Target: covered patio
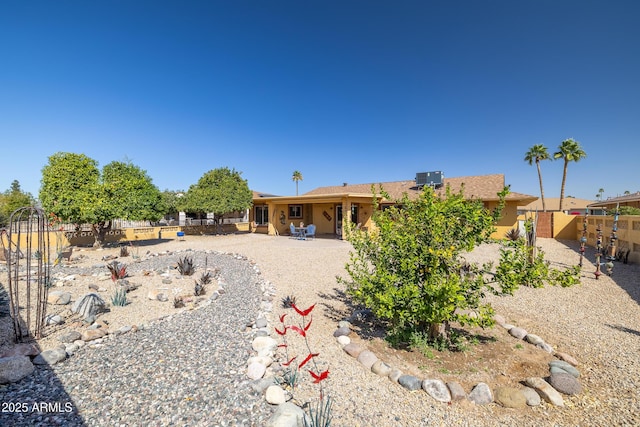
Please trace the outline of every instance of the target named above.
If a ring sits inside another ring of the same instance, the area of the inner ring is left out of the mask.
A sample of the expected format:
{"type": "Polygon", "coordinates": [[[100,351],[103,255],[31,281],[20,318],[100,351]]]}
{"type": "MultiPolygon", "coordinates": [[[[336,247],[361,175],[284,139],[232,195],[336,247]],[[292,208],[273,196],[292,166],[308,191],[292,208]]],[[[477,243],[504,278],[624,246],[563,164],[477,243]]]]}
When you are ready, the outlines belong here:
{"type": "Polygon", "coordinates": [[[348,221],[361,227],[370,227],[373,210],[373,194],[351,193],[292,196],[274,196],[254,197],[254,204],[250,213],[251,231],[253,232],[271,235],[289,235],[291,223],[295,226],[315,224],[317,237],[345,238],[345,231],[344,224],[348,221]]]}

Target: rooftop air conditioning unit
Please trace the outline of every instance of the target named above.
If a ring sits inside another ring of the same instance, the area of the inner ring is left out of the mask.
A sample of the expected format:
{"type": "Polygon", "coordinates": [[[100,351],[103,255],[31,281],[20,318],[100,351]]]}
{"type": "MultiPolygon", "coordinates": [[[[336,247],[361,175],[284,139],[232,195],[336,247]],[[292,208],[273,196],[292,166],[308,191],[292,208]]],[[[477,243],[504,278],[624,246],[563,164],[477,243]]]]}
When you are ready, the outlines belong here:
{"type": "Polygon", "coordinates": [[[441,187],[443,184],[443,175],[441,171],[433,171],[431,172],[425,172],[417,173],[415,178],[416,186],[421,187],[425,186],[425,185],[437,188],[441,187]]]}

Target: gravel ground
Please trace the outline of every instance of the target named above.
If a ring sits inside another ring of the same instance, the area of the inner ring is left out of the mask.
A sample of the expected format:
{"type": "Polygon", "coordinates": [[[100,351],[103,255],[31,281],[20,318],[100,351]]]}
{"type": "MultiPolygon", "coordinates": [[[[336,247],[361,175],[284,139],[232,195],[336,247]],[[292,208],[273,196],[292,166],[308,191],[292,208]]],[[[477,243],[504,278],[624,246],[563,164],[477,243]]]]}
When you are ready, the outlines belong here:
{"type": "MultiPolygon", "coordinates": [[[[301,241],[280,237],[249,235],[188,237],[186,242],[163,243],[156,250],[170,250],[178,246],[243,254],[255,262],[263,278],[276,286],[276,303],[286,295],[295,295],[301,307],[317,304],[309,341],[322,367],[331,370],[325,392],[334,398],[334,426],[567,426],[640,425],[640,405],[637,399],[640,382],[640,266],[616,263],[613,275],[594,280],[593,249],[587,251],[581,285],[570,288],[521,289],[512,297],[490,298],[497,313],[579,360],[583,393],[566,399],[564,409],[544,404],[524,411],[507,410],[494,404],[483,406],[465,404],[441,405],[423,392],[409,392],[388,380],[371,374],[344,352],[331,335],[337,323],[353,312],[334,277],[343,274],[351,246],[346,242],[330,239],[301,241]]],[[[253,393],[244,374],[253,334],[244,331],[247,323],[259,316],[260,296],[253,269],[244,262],[222,254],[225,264],[220,271],[228,283],[227,292],[210,306],[162,321],[142,331],[122,336],[96,349],[85,349],[66,361],[37,373],[18,383],[0,389],[1,402],[72,402],[73,413],[0,414],[0,425],[74,425],[175,425],[208,426],[264,425],[274,409],[253,393]]],[[[538,239],[538,243],[555,266],[573,264],[578,262],[577,243],[538,239]]],[[[317,388],[305,380],[295,396],[301,403],[317,398],[317,388]]],[[[474,259],[496,259],[496,245],[485,245],[473,253],[474,259]]],[[[282,310],[277,308],[269,316],[274,323],[282,310]]]]}

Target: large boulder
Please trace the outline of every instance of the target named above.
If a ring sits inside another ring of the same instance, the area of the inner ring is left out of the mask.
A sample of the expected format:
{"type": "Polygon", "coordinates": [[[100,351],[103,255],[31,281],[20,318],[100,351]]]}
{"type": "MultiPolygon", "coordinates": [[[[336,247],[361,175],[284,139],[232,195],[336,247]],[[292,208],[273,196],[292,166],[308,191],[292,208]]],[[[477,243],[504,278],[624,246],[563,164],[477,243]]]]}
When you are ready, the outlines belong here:
{"type": "Polygon", "coordinates": [[[16,382],[29,375],[33,372],[35,368],[28,356],[12,356],[8,357],[0,358],[0,384],[16,382]]]}
{"type": "Polygon", "coordinates": [[[93,293],[88,293],[79,298],[73,305],[71,311],[80,315],[84,320],[89,321],[95,318],[96,315],[106,310],[106,304],[100,295],[93,293]]]}

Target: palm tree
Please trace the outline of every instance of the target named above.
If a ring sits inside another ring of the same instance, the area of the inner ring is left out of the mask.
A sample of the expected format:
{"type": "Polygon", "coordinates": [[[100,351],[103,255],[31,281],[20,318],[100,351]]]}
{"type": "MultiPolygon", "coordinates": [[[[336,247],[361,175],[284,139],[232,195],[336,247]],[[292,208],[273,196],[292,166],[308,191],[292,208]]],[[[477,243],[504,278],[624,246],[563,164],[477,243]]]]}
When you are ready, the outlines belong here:
{"type": "Polygon", "coordinates": [[[292,179],[296,185],[296,197],[298,194],[298,182],[303,180],[303,177],[300,171],[296,170],[293,172],[292,179]]]}
{"type": "Polygon", "coordinates": [[[630,195],[631,194],[629,190],[625,190],[623,194],[626,195],[630,195]]]}
{"type": "Polygon", "coordinates": [[[598,195],[597,193],[596,198],[600,201],[602,200],[602,196],[605,190],[602,188],[601,187],[598,191],[598,195]]]}
{"type": "Polygon", "coordinates": [[[535,161],[539,178],[540,191],[543,211],[546,212],[546,208],[544,196],[543,183],[541,174],[540,163],[541,160],[546,160],[550,159],[547,147],[542,144],[537,144],[532,147],[529,150],[525,155],[524,160],[528,162],[529,165],[532,165],[535,161]]]}
{"type": "Polygon", "coordinates": [[[567,169],[569,162],[577,162],[587,156],[585,151],[583,150],[578,142],[571,138],[563,141],[558,148],[560,150],[553,155],[554,159],[564,158],[563,176],[562,180],[559,206],[559,210],[562,211],[563,209],[564,194],[566,181],[567,169]]]}

